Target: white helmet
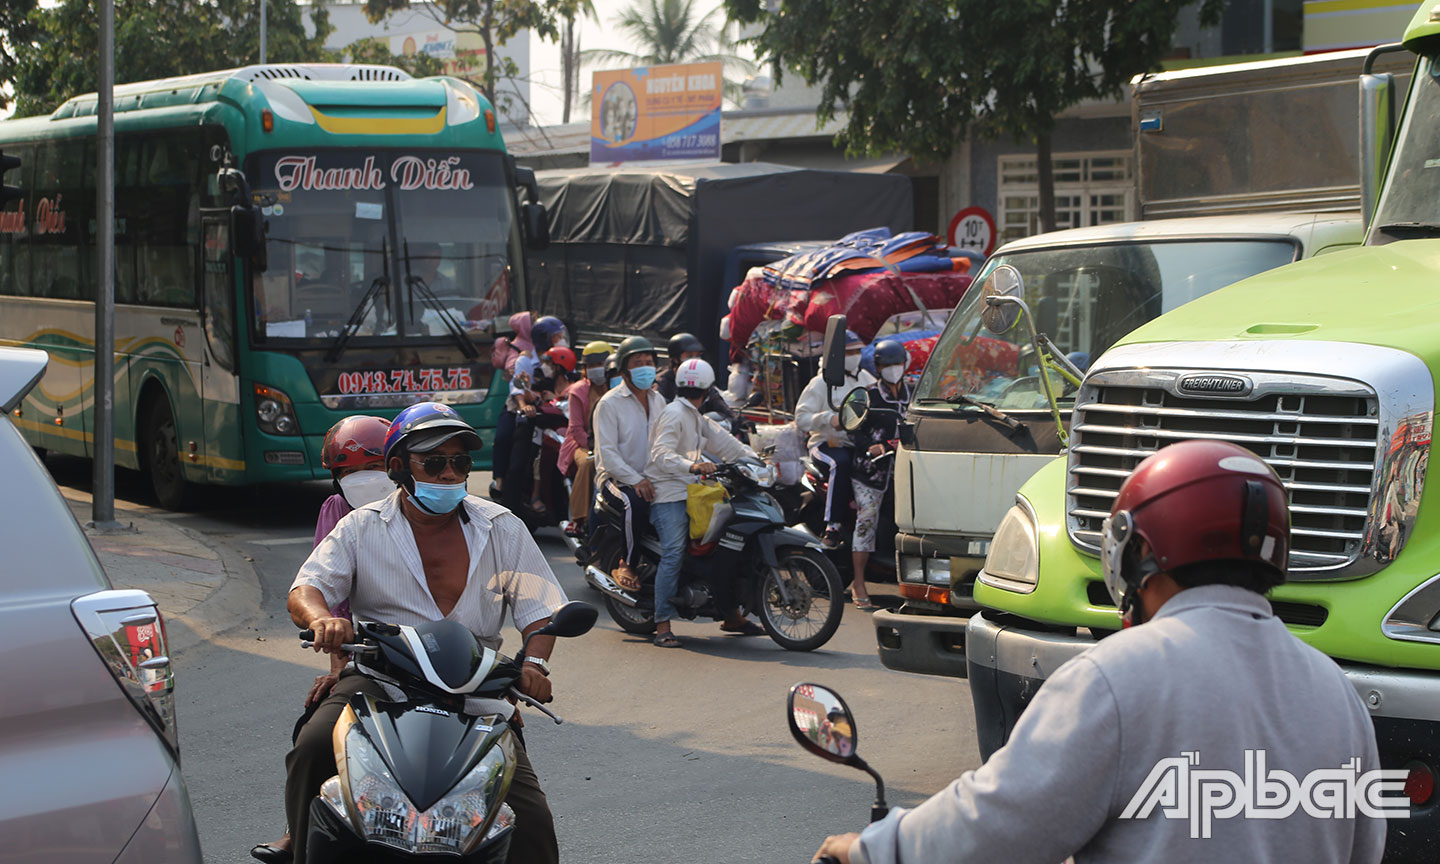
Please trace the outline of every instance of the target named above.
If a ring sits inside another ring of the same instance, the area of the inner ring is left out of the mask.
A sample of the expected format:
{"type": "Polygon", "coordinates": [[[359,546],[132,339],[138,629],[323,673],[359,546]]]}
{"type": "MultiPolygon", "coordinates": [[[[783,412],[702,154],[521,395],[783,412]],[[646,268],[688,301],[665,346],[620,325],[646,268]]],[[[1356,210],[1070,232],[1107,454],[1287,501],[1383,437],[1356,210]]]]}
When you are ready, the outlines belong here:
{"type": "Polygon", "coordinates": [[[677,368],[675,378],[675,384],[677,388],[693,388],[707,391],[715,383],[715,374],[710,364],[703,359],[693,358],[681,363],[677,368]]]}

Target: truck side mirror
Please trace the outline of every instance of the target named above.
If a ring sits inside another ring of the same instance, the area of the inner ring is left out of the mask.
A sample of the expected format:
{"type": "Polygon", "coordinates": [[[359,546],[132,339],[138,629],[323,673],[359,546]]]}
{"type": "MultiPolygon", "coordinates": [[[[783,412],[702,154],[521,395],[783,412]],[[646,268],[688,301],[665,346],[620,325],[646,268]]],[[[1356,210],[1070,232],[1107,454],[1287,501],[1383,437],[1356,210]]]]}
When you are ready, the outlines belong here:
{"type": "Polygon", "coordinates": [[[1402,43],[1392,43],[1375,47],[1366,57],[1359,83],[1360,176],[1362,192],[1362,218],[1367,224],[1374,215],[1384,174],[1394,137],[1396,123],[1394,75],[1373,71],[1374,64],[1382,55],[1409,51],[1402,43]]]}
{"type": "Polygon", "coordinates": [[[982,284],[981,289],[985,306],[981,313],[983,326],[993,335],[1003,335],[1015,327],[1022,312],[1023,305],[1012,301],[1023,298],[1024,284],[1020,273],[1012,265],[1001,265],[993,270],[982,284]]]}
{"type": "Polygon", "coordinates": [[[822,351],[821,370],[822,379],[830,387],[839,387],[845,383],[845,350],[847,319],[845,315],[831,315],[827,322],[822,351]]]}

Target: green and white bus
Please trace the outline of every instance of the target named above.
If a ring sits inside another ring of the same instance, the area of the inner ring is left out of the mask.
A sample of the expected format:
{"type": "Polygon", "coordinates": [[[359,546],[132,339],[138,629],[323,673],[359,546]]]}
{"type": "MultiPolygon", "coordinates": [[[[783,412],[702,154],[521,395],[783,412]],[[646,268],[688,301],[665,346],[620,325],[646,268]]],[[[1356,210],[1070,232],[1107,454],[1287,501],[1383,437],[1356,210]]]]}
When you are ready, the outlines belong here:
{"type": "MultiPolygon", "coordinates": [[[[331,424],[352,413],[390,415],[419,400],[453,403],[476,428],[493,428],[506,396],[489,363],[497,323],[524,304],[523,241],[544,244],[544,213],[534,194],[533,172],[516,168],[505,152],[492,106],[468,83],[445,77],[417,80],[390,66],[260,65],[115,88],[115,463],[145,472],[163,506],[180,507],[193,483],[242,484],[322,479],[321,441],[331,424]]],[[[36,448],[91,456],[96,267],[95,177],[97,96],[74,97],[47,116],[0,122],[0,150],[23,161],[6,179],[23,187],[24,198],[0,211],[0,344],[44,348],[52,357],[46,376],[15,412],[15,421],[36,448]]]]}

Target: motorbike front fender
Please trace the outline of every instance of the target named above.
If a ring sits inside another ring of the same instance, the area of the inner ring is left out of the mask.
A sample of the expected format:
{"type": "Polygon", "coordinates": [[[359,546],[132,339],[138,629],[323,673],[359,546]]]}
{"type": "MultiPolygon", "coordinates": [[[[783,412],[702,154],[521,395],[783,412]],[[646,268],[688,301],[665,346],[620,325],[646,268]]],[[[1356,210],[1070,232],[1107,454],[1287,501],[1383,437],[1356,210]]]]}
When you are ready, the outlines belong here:
{"type": "Polygon", "coordinates": [[[754,536],[753,541],[757,544],[764,563],[770,567],[779,567],[778,550],[787,547],[807,547],[823,551],[820,539],[803,526],[794,527],[777,527],[759,532],[754,536]]]}

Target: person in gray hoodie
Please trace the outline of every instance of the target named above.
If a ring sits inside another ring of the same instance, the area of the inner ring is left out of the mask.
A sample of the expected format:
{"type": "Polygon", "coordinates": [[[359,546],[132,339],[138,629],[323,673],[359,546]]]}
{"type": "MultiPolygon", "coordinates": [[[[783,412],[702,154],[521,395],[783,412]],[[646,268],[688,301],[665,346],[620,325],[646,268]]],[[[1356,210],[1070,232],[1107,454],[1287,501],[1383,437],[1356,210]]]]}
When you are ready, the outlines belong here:
{"type": "Polygon", "coordinates": [[[847,864],[928,864],[1005,861],[1009,864],[1140,862],[1379,862],[1385,849],[1385,816],[1407,813],[1399,784],[1377,788],[1379,761],[1373,727],[1363,702],[1333,660],[1297,639],[1273,613],[1264,593],[1284,581],[1290,534],[1286,491],[1272,469],[1249,451],[1226,441],[1187,441],[1164,448],[1141,463],[1122,486],[1101,532],[1104,579],[1126,627],[1063,665],[1039,690],[1007,741],[987,762],[913,809],[899,808],[861,833],[827,837],[816,856],[847,864]]]}

